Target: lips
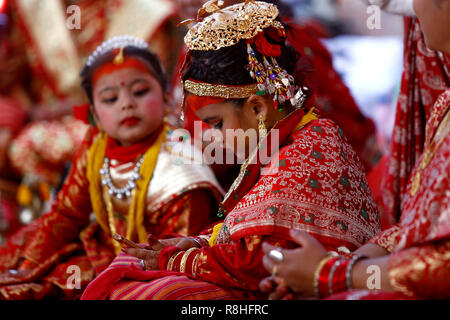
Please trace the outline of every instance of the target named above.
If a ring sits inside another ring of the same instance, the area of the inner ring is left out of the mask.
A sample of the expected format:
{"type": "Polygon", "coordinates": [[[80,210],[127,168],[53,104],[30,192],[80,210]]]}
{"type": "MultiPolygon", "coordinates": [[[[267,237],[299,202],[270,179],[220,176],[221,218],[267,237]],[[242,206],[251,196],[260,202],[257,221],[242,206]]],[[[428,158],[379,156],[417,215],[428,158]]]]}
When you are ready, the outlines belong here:
{"type": "Polygon", "coordinates": [[[138,117],[129,117],[125,118],[125,119],[121,121],[121,124],[127,126],[133,126],[137,124],[140,120],[138,117]]]}

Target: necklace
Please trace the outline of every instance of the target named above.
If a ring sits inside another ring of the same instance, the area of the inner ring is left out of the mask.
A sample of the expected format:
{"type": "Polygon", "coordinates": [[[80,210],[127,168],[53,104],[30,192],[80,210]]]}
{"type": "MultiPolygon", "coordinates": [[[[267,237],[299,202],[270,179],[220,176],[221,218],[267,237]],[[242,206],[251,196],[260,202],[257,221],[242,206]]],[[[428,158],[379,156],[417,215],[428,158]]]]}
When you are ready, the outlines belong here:
{"type": "Polygon", "coordinates": [[[107,187],[109,195],[113,196],[120,200],[124,198],[131,198],[132,192],[136,187],[136,181],[142,178],[139,172],[143,162],[143,155],[137,162],[134,168],[130,178],[124,188],[116,188],[113,184],[110,172],[110,159],[105,156],[103,166],[100,170],[100,174],[102,177],[101,181],[102,185],[107,187]]]}
{"type": "MultiPolygon", "coordinates": [[[[224,205],[231,195],[232,193],[236,191],[245,177],[245,176],[249,175],[248,167],[250,163],[252,163],[261,148],[262,145],[265,141],[267,144],[267,138],[272,132],[276,126],[275,124],[269,131],[264,134],[264,138],[259,142],[257,146],[241,166],[240,171],[238,177],[234,181],[224,198],[220,205],[219,211],[217,215],[220,219],[224,216],[226,212],[224,205]]],[[[305,114],[297,125],[291,132],[296,132],[304,127],[313,120],[318,119],[316,114],[313,112],[315,108],[311,108],[306,115],[305,114]]]]}

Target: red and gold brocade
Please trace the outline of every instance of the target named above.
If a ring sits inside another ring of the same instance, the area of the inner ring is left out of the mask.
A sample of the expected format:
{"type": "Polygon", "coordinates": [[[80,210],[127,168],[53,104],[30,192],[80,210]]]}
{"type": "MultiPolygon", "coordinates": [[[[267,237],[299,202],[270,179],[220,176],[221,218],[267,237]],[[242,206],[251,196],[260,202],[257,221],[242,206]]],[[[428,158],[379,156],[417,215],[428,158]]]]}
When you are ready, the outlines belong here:
{"type": "MultiPolygon", "coordinates": [[[[420,186],[416,193],[412,192],[413,181],[420,168],[424,154],[419,157],[415,167],[411,174],[401,205],[402,215],[398,224],[386,230],[370,240],[370,243],[377,244],[392,253],[389,259],[389,277],[396,294],[381,292],[359,292],[357,298],[370,298],[375,296],[387,299],[403,298],[426,299],[450,299],[450,280],[449,276],[450,268],[450,179],[449,175],[450,167],[450,137],[448,133],[450,128],[450,92],[448,88],[437,100],[427,123],[424,149],[426,150],[430,144],[442,142],[429,163],[421,172],[420,186]]],[[[338,296],[344,299],[356,296],[354,292],[338,296]]]]}
{"type": "MultiPolygon", "coordinates": [[[[232,296],[236,299],[265,298],[258,289],[259,281],[268,275],[262,264],[262,242],[266,241],[287,248],[296,246],[289,236],[290,229],[306,230],[332,251],[344,245],[352,251],[379,232],[379,215],[366,181],[364,170],[356,154],[348,143],[342,132],[332,121],[323,119],[315,120],[298,130],[294,130],[304,115],[303,110],[298,110],[276,125],[282,145],[265,167],[267,175],[259,175],[263,167],[260,161],[249,165],[241,182],[223,204],[227,214],[214,246],[205,246],[197,251],[190,252],[188,257],[184,251],[179,256],[176,247],[168,247],[162,250],[159,260],[160,269],[171,264],[170,258],[174,258],[172,271],[141,271],[137,265],[137,259],[131,264],[126,262],[127,256],[120,255],[111,266],[89,285],[81,299],[125,298],[129,299],[154,298],[157,290],[164,290],[166,299],[176,298],[189,299],[200,294],[204,288],[207,293],[204,298],[208,298],[211,291],[218,292],[224,297],[232,296]],[[164,286],[161,277],[166,275],[168,283],[176,276],[186,284],[185,293],[181,298],[164,286]],[[180,267],[188,273],[179,273],[180,267]]],[[[266,147],[272,148],[269,141],[266,147]]]]}
{"type": "MultiPolygon", "coordinates": [[[[63,186],[51,211],[27,226],[9,239],[6,245],[0,248],[0,273],[10,269],[24,268],[24,264],[31,268],[31,272],[22,278],[14,279],[7,279],[4,274],[0,276],[0,298],[8,299],[15,298],[21,299],[54,296],[68,298],[77,298],[92,279],[109,265],[115,256],[114,248],[109,230],[103,229],[97,221],[92,220],[92,206],[89,191],[89,182],[86,173],[89,152],[93,139],[86,137],[77,153],[71,170],[63,186]],[[67,272],[67,268],[72,265],[80,266],[82,277],[82,290],[70,290],[66,288],[67,279],[71,274],[67,272]]],[[[161,148],[152,182],[147,190],[145,218],[144,224],[147,232],[159,237],[179,235],[184,236],[195,234],[213,222],[216,204],[221,195],[220,188],[209,168],[200,166],[173,164],[174,159],[165,148],[161,148]]],[[[113,183],[118,185],[134,167],[136,159],[129,163],[119,163],[117,167],[111,169],[113,183]]],[[[121,231],[126,227],[127,202],[114,202],[116,228],[121,231]]]]}
{"type": "Polygon", "coordinates": [[[423,150],[426,137],[426,125],[432,114],[433,107],[437,99],[450,85],[450,54],[434,51],[427,48],[424,35],[418,20],[414,18],[405,18],[405,42],[404,65],[400,92],[396,109],[396,113],[390,152],[384,171],[379,194],[374,194],[382,216],[382,227],[385,229],[398,223],[403,210],[402,205],[403,199],[408,191],[407,186],[413,170],[423,150]]]}

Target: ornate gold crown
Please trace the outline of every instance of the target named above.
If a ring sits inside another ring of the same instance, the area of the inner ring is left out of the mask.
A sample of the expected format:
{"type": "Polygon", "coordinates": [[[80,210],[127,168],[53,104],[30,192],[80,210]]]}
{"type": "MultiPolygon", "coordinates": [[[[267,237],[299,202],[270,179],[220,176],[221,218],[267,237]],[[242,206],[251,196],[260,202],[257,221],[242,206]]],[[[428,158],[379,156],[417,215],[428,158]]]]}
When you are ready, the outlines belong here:
{"type": "Polygon", "coordinates": [[[213,13],[194,25],[189,31],[184,39],[185,43],[190,50],[200,50],[202,51],[215,50],[237,44],[242,39],[251,39],[264,29],[270,26],[274,26],[278,28],[282,27],[281,23],[275,20],[279,14],[278,8],[272,4],[260,1],[247,0],[246,2],[237,4],[221,9],[214,3],[208,2],[203,6],[201,10],[209,13],[212,11],[213,13]],[[212,5],[215,10],[210,10],[212,5]]]}

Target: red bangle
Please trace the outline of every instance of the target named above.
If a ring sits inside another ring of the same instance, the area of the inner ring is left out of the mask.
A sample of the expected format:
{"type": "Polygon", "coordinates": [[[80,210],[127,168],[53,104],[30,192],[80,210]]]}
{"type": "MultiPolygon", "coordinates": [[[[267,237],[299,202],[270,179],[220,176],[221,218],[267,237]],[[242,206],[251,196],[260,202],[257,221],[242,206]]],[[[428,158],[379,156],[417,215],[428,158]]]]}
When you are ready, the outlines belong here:
{"type": "Polygon", "coordinates": [[[333,276],[331,289],[331,293],[334,294],[341,292],[343,292],[347,290],[346,283],[346,276],[345,278],[347,268],[350,261],[349,259],[343,259],[337,268],[333,276]]]}
{"type": "Polygon", "coordinates": [[[329,278],[331,270],[334,264],[341,259],[340,257],[336,257],[328,260],[323,267],[320,272],[318,279],[318,289],[319,297],[322,298],[329,296],[329,278]]]}
{"type": "Polygon", "coordinates": [[[181,261],[185,253],[185,251],[181,251],[177,253],[176,254],[176,255],[173,261],[173,262],[172,266],[171,271],[175,271],[179,272],[180,271],[181,261]]]}
{"type": "Polygon", "coordinates": [[[172,246],[168,246],[161,250],[161,251],[158,257],[158,266],[159,270],[166,270],[167,265],[171,257],[178,252],[182,251],[182,249],[178,247],[172,246]]]}
{"type": "Polygon", "coordinates": [[[185,272],[189,274],[194,274],[194,263],[198,254],[200,254],[200,250],[195,250],[197,251],[193,251],[188,257],[186,261],[186,263],[185,272]]]}

